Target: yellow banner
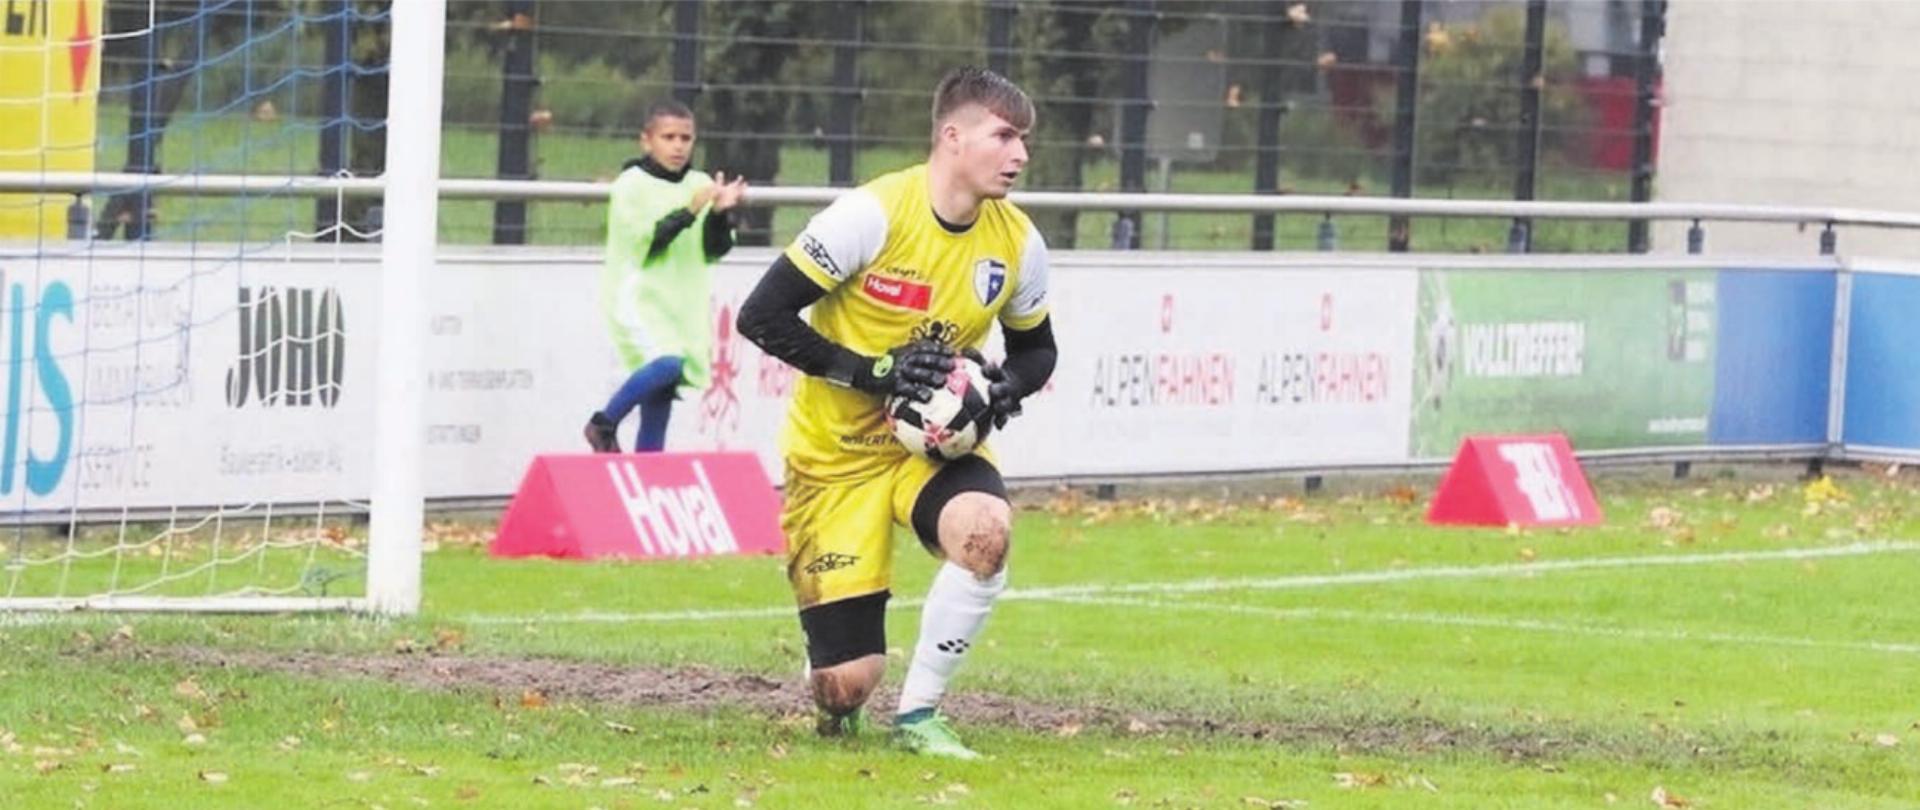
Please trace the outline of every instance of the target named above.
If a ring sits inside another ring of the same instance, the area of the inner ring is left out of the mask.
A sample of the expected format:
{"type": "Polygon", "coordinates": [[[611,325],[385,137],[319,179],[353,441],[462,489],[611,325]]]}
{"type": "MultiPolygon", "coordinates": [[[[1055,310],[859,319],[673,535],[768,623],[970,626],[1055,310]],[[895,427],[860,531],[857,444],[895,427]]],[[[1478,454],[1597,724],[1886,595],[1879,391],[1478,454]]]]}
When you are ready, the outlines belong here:
{"type": "MultiPolygon", "coordinates": [[[[103,0],[5,0],[0,3],[0,171],[91,171],[94,167],[97,100],[102,50],[103,0]]],[[[0,239],[64,238],[67,208],[74,200],[73,194],[0,194],[0,239]]]]}

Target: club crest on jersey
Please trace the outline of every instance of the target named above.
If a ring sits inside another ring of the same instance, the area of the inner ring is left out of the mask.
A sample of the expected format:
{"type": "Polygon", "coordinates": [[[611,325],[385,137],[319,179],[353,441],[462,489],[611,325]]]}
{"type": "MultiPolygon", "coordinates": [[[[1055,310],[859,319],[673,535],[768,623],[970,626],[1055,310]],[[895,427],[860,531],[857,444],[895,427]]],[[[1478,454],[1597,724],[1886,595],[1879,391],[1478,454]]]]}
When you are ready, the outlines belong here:
{"type": "Polygon", "coordinates": [[[929,308],[933,289],[930,285],[894,277],[867,272],[862,281],[862,288],[868,297],[885,304],[905,309],[924,312],[929,308]]]}
{"type": "Polygon", "coordinates": [[[988,258],[977,261],[975,265],[974,286],[978,299],[984,307],[996,300],[1004,287],[1007,273],[1006,264],[998,259],[988,258]]]}

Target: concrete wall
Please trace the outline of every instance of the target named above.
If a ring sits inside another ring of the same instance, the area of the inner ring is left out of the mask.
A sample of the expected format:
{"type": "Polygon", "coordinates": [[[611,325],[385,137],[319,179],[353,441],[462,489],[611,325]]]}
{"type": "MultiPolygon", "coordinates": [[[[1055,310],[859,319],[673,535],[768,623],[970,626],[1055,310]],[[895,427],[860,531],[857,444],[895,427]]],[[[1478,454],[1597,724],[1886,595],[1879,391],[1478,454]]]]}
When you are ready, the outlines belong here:
{"type": "MultiPolygon", "coordinates": [[[[1665,57],[1665,101],[1656,179],[1656,200],[1823,205],[1920,211],[1920,3],[1912,0],[1830,0],[1797,3],[1678,0],[1669,6],[1665,57]]],[[[1817,228],[1798,233],[1792,226],[1709,224],[1708,251],[1804,255],[1817,252],[1817,228]]],[[[1840,251],[1854,255],[1920,256],[1920,233],[1853,229],[1840,232],[1840,251]]],[[[1656,227],[1655,250],[1684,251],[1684,224],[1656,227]]]]}

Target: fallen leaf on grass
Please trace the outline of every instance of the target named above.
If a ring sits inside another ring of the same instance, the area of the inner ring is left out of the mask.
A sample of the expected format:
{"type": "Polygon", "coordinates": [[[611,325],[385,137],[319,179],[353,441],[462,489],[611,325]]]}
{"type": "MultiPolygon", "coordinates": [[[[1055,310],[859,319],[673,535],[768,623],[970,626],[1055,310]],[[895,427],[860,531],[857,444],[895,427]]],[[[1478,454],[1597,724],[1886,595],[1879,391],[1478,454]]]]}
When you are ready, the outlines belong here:
{"type": "Polygon", "coordinates": [[[1662,786],[1656,786],[1649,797],[1656,806],[1670,810],[1681,810],[1692,806],[1691,801],[1668,791],[1662,786]]]}
{"type": "Polygon", "coordinates": [[[464,633],[458,630],[450,629],[436,629],[434,646],[435,652],[457,652],[464,646],[464,633]]]}
{"type": "Polygon", "coordinates": [[[626,787],[638,784],[638,780],[630,777],[611,777],[601,780],[600,786],[604,788],[626,787]]]}
{"type": "Polygon", "coordinates": [[[1385,785],[1388,780],[1385,774],[1362,772],[1341,772],[1334,774],[1334,780],[1339,787],[1346,788],[1367,788],[1385,785]]]}
{"type": "Polygon", "coordinates": [[[173,692],[180,697],[196,700],[205,701],[208,697],[204,690],[197,683],[194,679],[189,678],[176,684],[173,692]]]}
{"type": "Polygon", "coordinates": [[[1827,474],[1810,482],[1803,488],[1803,497],[1807,504],[1811,505],[1832,502],[1850,500],[1850,495],[1843,490],[1827,474]]]}
{"type": "Polygon", "coordinates": [[[102,770],[106,773],[113,774],[131,773],[136,770],[136,766],[129,763],[116,763],[103,766],[102,770]]]}
{"type": "Polygon", "coordinates": [[[224,784],[230,779],[226,773],[218,771],[199,771],[198,778],[210,784],[224,784]]]}

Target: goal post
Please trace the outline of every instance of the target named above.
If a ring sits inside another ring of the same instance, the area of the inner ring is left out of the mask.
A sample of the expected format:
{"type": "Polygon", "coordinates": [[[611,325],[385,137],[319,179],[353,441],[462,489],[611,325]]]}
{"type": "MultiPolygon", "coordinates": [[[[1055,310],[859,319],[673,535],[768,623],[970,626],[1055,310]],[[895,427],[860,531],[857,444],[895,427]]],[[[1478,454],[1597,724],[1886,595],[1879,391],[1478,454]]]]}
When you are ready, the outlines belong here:
{"type": "Polygon", "coordinates": [[[207,0],[198,4],[48,0],[0,37],[0,177],[0,368],[0,611],[363,612],[395,617],[420,608],[424,518],[425,289],[435,265],[446,0],[408,0],[383,8],[343,2],[275,4],[207,0]],[[329,171],[321,153],[353,132],[384,132],[386,172],[376,178],[329,171]],[[355,120],[344,100],[350,78],[386,74],[386,119],[355,120]],[[326,224],[313,203],[316,186],[329,190],[339,213],[349,198],[377,194],[380,215],[326,224]],[[386,35],[390,59],[336,46],[349,30],[386,35]]]}
{"type": "Polygon", "coordinates": [[[367,578],[367,607],[378,613],[391,615],[416,613],[420,604],[424,487],[423,471],[425,362],[423,340],[426,326],[421,298],[425,278],[436,271],[437,216],[446,0],[411,0],[396,4],[393,25],[392,81],[389,97],[389,144],[384,195],[385,229],[380,261],[382,330],[374,491],[367,578]]]}

